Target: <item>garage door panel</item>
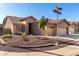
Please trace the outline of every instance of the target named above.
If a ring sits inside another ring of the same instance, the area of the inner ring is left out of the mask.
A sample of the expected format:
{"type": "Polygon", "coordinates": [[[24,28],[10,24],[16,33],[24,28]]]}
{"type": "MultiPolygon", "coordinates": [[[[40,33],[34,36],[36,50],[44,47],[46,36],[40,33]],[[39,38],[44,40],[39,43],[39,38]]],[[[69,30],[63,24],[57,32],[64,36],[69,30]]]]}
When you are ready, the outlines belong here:
{"type": "Polygon", "coordinates": [[[66,35],[67,33],[67,29],[65,28],[58,28],[58,35],[66,35]]]}
{"type": "Polygon", "coordinates": [[[75,31],[75,29],[73,28],[69,28],[69,34],[73,34],[75,31]]]}

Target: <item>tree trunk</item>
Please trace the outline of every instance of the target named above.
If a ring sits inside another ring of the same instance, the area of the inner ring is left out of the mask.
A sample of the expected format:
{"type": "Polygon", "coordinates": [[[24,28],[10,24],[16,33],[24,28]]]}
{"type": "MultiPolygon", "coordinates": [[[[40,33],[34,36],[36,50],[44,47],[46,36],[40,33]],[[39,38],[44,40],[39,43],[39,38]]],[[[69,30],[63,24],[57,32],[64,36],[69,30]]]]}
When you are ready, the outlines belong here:
{"type": "Polygon", "coordinates": [[[44,35],[44,30],[42,30],[42,35],[44,35]]]}

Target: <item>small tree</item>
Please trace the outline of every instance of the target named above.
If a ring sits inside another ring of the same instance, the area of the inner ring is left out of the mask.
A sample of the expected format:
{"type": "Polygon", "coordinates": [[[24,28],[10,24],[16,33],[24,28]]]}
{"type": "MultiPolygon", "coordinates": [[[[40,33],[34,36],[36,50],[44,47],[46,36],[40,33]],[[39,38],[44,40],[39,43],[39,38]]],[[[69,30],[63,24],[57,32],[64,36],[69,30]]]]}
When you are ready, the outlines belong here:
{"type": "Polygon", "coordinates": [[[47,23],[47,22],[44,16],[42,16],[38,24],[38,26],[42,31],[42,35],[45,35],[45,27],[47,23]]]}

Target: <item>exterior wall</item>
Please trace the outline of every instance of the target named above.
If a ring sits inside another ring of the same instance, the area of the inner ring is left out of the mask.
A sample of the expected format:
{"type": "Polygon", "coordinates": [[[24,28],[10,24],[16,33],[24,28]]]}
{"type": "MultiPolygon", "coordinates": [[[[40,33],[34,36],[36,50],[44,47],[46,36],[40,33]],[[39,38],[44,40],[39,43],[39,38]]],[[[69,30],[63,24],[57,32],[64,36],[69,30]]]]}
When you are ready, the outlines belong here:
{"type": "Polygon", "coordinates": [[[24,31],[28,33],[28,23],[27,25],[26,21],[22,21],[22,22],[25,26],[26,27],[22,29],[26,30],[24,31]]]}
{"type": "Polygon", "coordinates": [[[58,27],[69,27],[69,26],[63,19],[62,21],[58,23],[58,27]]]}
{"type": "Polygon", "coordinates": [[[66,29],[70,26],[63,20],[62,21],[58,23],[58,28],[59,26],[58,30],[58,34],[61,36],[62,35],[68,35],[68,31],[67,33],[68,29],[66,29]]]}
{"type": "Polygon", "coordinates": [[[13,28],[13,24],[11,20],[8,18],[7,19],[7,20],[5,24],[4,29],[10,29],[13,35],[14,32],[13,28]]]}
{"type": "Polygon", "coordinates": [[[49,36],[52,35],[50,36],[57,35],[57,31],[59,36],[60,34],[60,36],[63,35],[67,35],[68,33],[68,29],[67,29],[69,26],[66,22],[62,20],[62,21],[57,24],[58,25],[58,29],[57,26],[52,24],[52,25],[49,23],[48,26],[49,24],[48,28],[47,33],[49,36]],[[51,25],[51,27],[49,26],[51,25]]]}
{"type": "Polygon", "coordinates": [[[3,26],[1,26],[0,29],[0,35],[4,34],[3,33],[3,26]]]}
{"type": "MultiPolygon", "coordinates": [[[[56,27],[53,27],[45,26],[45,35],[52,36],[56,35],[57,34],[57,30],[56,27]]],[[[35,35],[42,35],[42,30],[38,27],[38,23],[33,23],[32,26],[32,34],[35,35]]]]}
{"type": "Polygon", "coordinates": [[[67,35],[67,29],[63,27],[59,27],[58,30],[58,35],[67,35]]]}
{"type": "Polygon", "coordinates": [[[14,24],[14,28],[13,31],[14,29],[14,34],[21,34],[21,25],[17,24],[14,24]]]}
{"type": "Polygon", "coordinates": [[[37,35],[41,35],[42,33],[41,29],[38,28],[38,23],[33,23],[32,26],[32,34],[37,35]]]}
{"type": "Polygon", "coordinates": [[[32,18],[28,18],[30,19],[26,19],[24,23],[25,23],[25,32],[29,34],[29,23],[33,23],[37,21],[36,20],[32,18]]]}

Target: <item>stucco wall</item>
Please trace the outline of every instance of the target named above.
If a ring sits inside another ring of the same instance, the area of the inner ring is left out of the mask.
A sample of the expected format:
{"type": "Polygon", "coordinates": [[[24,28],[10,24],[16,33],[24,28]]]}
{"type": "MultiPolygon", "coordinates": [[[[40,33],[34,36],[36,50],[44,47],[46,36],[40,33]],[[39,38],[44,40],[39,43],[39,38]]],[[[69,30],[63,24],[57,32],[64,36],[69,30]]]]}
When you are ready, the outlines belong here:
{"type": "Polygon", "coordinates": [[[27,19],[24,21],[25,25],[25,32],[29,34],[29,23],[33,23],[37,21],[36,20],[32,18],[28,18],[30,19],[27,19]]]}
{"type": "Polygon", "coordinates": [[[12,21],[8,18],[7,19],[7,20],[5,24],[4,29],[11,29],[12,35],[14,33],[12,21]]]}
{"type": "Polygon", "coordinates": [[[42,33],[41,29],[39,29],[38,24],[39,23],[33,23],[32,26],[32,34],[35,35],[41,35],[42,33]]]}

